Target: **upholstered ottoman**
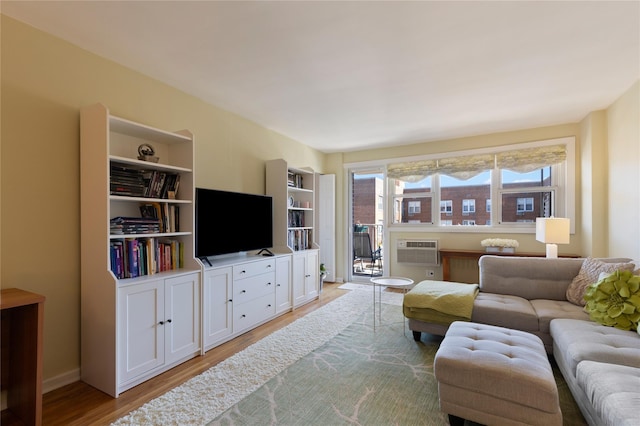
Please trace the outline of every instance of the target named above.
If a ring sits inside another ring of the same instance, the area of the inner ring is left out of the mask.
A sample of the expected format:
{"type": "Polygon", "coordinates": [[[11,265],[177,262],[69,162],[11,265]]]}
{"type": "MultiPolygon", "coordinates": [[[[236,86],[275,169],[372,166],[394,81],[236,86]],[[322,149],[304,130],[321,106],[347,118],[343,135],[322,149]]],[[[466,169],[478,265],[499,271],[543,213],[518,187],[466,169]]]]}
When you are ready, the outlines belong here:
{"type": "Polygon", "coordinates": [[[451,425],[463,424],[465,419],[482,424],[519,425],[562,425],[562,414],[560,409],[558,393],[552,369],[543,344],[540,338],[531,333],[500,327],[456,320],[449,328],[435,356],[434,371],[438,384],[440,409],[448,414],[451,425]]]}

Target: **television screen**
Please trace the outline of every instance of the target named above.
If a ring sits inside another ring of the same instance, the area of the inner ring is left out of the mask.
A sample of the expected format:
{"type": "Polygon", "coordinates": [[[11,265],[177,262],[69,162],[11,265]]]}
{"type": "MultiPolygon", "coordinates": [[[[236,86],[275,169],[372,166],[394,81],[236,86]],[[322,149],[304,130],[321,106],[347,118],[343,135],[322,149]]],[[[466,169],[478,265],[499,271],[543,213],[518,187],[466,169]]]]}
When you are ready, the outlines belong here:
{"type": "Polygon", "coordinates": [[[268,196],[201,188],[196,188],[195,207],[195,257],[202,258],[212,256],[271,248],[273,244],[272,223],[273,214],[272,197],[268,196]]]}

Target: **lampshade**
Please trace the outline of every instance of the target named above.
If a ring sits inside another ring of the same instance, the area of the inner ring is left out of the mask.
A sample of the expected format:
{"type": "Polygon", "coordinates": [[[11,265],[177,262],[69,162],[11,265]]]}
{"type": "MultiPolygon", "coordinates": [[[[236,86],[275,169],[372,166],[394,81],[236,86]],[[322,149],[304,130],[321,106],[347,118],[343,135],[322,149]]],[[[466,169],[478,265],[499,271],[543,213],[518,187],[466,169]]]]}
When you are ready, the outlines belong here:
{"type": "Polygon", "coordinates": [[[547,257],[553,258],[557,257],[557,244],[568,244],[570,241],[570,220],[567,218],[556,218],[552,217],[548,218],[536,218],[536,240],[547,244],[546,249],[546,253],[547,257]]]}

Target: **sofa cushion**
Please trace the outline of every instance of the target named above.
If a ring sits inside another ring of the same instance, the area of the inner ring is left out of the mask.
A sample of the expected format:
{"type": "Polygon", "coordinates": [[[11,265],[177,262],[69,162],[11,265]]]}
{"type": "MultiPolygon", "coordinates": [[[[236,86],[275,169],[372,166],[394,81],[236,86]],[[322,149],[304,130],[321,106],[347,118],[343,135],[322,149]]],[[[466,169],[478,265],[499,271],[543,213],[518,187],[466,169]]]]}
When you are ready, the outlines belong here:
{"type": "Polygon", "coordinates": [[[528,300],[539,299],[566,300],[566,291],[573,278],[577,275],[583,262],[582,258],[539,258],[527,257],[483,255],[479,261],[480,274],[479,283],[481,292],[518,296],[528,300]]]}
{"type": "Polygon", "coordinates": [[[596,322],[571,319],[553,319],[550,324],[550,332],[554,342],[554,346],[559,349],[558,353],[563,357],[564,364],[575,378],[577,365],[584,360],[606,362],[640,368],[640,335],[634,331],[627,331],[601,325],[596,322]]]}
{"type": "Polygon", "coordinates": [[[525,331],[538,331],[538,318],[535,311],[529,301],[521,297],[501,294],[487,293],[479,292],[475,300],[471,320],[471,321],[479,323],[505,327],[525,331]]]}
{"type": "Polygon", "coordinates": [[[611,274],[595,283],[588,286],[584,296],[586,302],[585,309],[589,314],[591,319],[604,325],[611,326],[625,330],[636,330],[640,321],[640,276],[636,276],[630,271],[623,271],[617,270],[611,274]]]}
{"type": "Polygon", "coordinates": [[[589,320],[589,316],[588,313],[584,312],[583,308],[566,301],[549,300],[543,299],[539,299],[530,301],[538,317],[538,324],[540,332],[549,333],[550,331],[550,323],[553,319],[562,318],[584,320],[589,320]]]}
{"type": "Polygon", "coordinates": [[[640,419],[640,368],[590,361],[584,361],[577,365],[577,382],[584,392],[604,425],[617,426],[637,426],[640,419]]]}
{"type": "Polygon", "coordinates": [[[586,302],[583,297],[588,285],[598,282],[600,273],[611,273],[617,270],[626,270],[633,271],[635,264],[628,262],[606,262],[602,260],[587,257],[582,264],[579,272],[571,282],[566,290],[566,299],[571,302],[580,306],[584,306],[586,302]]]}

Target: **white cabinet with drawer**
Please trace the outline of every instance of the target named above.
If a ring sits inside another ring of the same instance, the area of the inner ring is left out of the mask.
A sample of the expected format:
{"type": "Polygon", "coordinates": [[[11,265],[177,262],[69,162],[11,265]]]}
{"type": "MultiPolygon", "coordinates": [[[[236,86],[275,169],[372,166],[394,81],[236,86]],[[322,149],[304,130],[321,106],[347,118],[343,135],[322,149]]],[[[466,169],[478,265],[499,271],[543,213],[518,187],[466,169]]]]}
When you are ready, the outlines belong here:
{"type": "Polygon", "coordinates": [[[273,257],[244,256],[213,261],[211,265],[203,266],[203,290],[204,352],[292,309],[291,299],[290,272],[291,254],[280,254],[273,257]]]}

